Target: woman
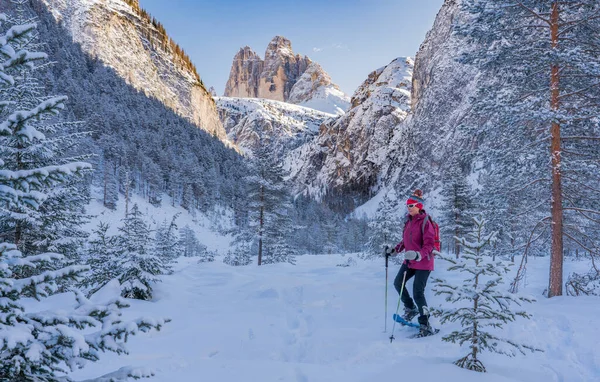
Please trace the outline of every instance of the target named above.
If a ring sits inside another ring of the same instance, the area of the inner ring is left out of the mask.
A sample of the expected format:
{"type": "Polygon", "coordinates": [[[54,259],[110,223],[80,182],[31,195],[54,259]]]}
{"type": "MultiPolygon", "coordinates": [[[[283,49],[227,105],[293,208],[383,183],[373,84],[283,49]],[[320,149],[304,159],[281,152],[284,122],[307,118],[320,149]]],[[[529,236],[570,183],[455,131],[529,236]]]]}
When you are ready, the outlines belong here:
{"type": "Polygon", "coordinates": [[[424,201],[422,191],[418,189],[406,201],[408,212],[407,219],[403,231],[403,239],[395,248],[396,254],[405,251],[404,257],[405,259],[394,281],[394,285],[401,298],[405,308],[403,317],[406,321],[410,321],[418,314],[418,321],[420,325],[420,331],[419,336],[428,336],[435,333],[429,323],[429,311],[425,297],[425,290],[428,278],[434,267],[434,257],[432,253],[434,246],[434,227],[423,207],[424,201]],[[414,275],[413,290],[414,302],[403,283],[410,280],[414,275]]]}

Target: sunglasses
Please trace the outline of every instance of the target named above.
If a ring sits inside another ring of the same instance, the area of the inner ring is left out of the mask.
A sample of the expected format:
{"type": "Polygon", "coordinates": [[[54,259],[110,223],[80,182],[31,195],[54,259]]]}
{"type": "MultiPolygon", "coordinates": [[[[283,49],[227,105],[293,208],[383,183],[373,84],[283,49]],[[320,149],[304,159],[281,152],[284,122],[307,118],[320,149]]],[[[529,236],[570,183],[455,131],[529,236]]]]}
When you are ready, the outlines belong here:
{"type": "Polygon", "coordinates": [[[408,203],[407,208],[413,208],[417,205],[415,204],[409,204],[408,203]]]}

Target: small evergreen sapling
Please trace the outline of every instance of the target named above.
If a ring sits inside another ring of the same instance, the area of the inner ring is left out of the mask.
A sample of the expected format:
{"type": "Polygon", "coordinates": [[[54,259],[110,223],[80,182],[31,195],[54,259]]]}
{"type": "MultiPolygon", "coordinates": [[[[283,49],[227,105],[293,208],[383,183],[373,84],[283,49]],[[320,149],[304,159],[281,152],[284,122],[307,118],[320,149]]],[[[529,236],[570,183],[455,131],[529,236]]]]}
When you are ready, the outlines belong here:
{"type": "Polygon", "coordinates": [[[152,299],[152,285],[160,280],[160,275],[168,274],[172,268],[155,252],[152,240],[151,231],[145,222],[137,204],[135,204],[123,222],[123,226],[119,228],[121,240],[121,244],[124,250],[124,255],[119,261],[118,266],[120,270],[119,280],[121,285],[121,295],[122,297],[146,300],[152,299]]]}
{"type": "Polygon", "coordinates": [[[480,372],[487,371],[479,357],[480,353],[485,350],[511,356],[515,356],[515,349],[525,355],[525,350],[541,351],[528,345],[519,344],[510,339],[499,337],[497,331],[486,331],[487,328],[501,329],[504,324],[515,321],[517,316],[531,318],[525,311],[512,311],[509,306],[514,303],[520,306],[522,302],[533,302],[533,299],[514,295],[502,290],[499,286],[503,283],[503,276],[509,271],[509,267],[501,261],[493,261],[488,247],[497,232],[486,234],[484,230],[485,221],[475,217],[473,229],[466,237],[456,238],[464,250],[462,259],[441,256],[452,264],[447,270],[466,273],[466,277],[460,286],[453,285],[441,279],[433,279],[435,295],[446,295],[448,306],[434,309],[433,313],[440,318],[441,323],[459,321],[463,330],[453,332],[443,338],[444,341],[462,344],[469,343],[470,353],[455,362],[459,367],[480,372]],[[511,346],[501,346],[502,342],[511,346]]]}

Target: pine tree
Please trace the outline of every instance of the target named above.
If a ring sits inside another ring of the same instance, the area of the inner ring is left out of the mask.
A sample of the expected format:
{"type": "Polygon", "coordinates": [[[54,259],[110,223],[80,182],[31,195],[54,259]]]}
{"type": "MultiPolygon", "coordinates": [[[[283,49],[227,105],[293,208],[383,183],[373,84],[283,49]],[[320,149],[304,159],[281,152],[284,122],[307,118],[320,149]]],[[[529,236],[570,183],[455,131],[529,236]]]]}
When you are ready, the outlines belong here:
{"type": "Polygon", "coordinates": [[[372,258],[381,257],[385,246],[393,247],[402,240],[403,220],[401,216],[404,211],[399,207],[397,197],[391,197],[386,194],[384,198],[379,204],[375,217],[369,224],[371,231],[371,236],[369,237],[368,248],[369,254],[365,257],[372,258]]]}
{"type": "Polygon", "coordinates": [[[179,231],[180,233],[179,245],[182,250],[184,256],[189,257],[200,256],[207,251],[207,247],[201,244],[198,240],[192,229],[187,225],[179,231]]]}
{"type": "Polygon", "coordinates": [[[229,250],[223,260],[224,263],[233,266],[244,266],[252,264],[252,257],[251,255],[252,251],[251,244],[247,241],[242,241],[236,240],[236,244],[229,250]]]}
{"type": "Polygon", "coordinates": [[[263,259],[263,264],[271,264],[285,262],[295,265],[295,257],[299,254],[296,246],[292,244],[290,238],[295,227],[290,216],[291,208],[291,203],[285,203],[283,208],[279,210],[275,214],[271,214],[265,226],[266,237],[265,238],[265,255],[263,259]]]}
{"type": "MultiPolygon", "coordinates": [[[[470,19],[457,27],[457,31],[473,49],[461,58],[464,63],[474,65],[484,73],[480,80],[480,91],[472,110],[474,123],[470,123],[470,132],[479,139],[479,157],[485,164],[486,176],[491,178],[487,183],[497,187],[485,190],[488,196],[485,205],[495,211],[493,204],[512,209],[513,216],[519,215],[519,226],[511,239],[524,251],[531,247],[532,240],[539,239],[538,247],[546,241],[550,243],[551,260],[548,297],[562,295],[564,241],[596,254],[600,244],[597,233],[600,211],[591,206],[598,199],[600,166],[598,145],[600,129],[597,119],[600,109],[600,97],[598,55],[600,48],[600,2],[593,0],[573,2],[555,0],[543,2],[535,0],[498,0],[492,1],[464,0],[463,7],[470,15],[470,19]],[[581,228],[589,225],[595,226],[592,231],[581,228]]],[[[511,210],[506,210],[504,217],[510,218],[511,210]]]]}
{"type": "Polygon", "coordinates": [[[125,249],[121,244],[122,240],[118,235],[108,235],[109,225],[101,222],[93,234],[93,238],[89,243],[86,256],[86,263],[90,269],[88,276],[80,282],[80,286],[89,289],[88,296],[92,295],[102,288],[112,280],[118,278],[120,274],[120,269],[119,264],[124,255],[125,249]]]}
{"type": "MultiPolygon", "coordinates": [[[[81,228],[88,219],[83,210],[89,199],[85,184],[74,179],[43,190],[46,196],[43,204],[36,208],[8,208],[4,217],[0,222],[0,230],[2,237],[15,243],[20,251],[25,255],[42,251],[50,251],[64,254],[70,263],[77,263],[79,254],[76,249],[81,247],[87,235],[81,228]]],[[[26,170],[53,165],[61,165],[69,162],[87,160],[89,156],[78,155],[74,149],[85,135],[78,132],[80,124],[63,122],[56,117],[57,113],[40,113],[39,118],[33,118],[11,125],[12,133],[0,137],[0,149],[5,162],[4,168],[14,171],[26,170]],[[35,129],[36,135],[30,134],[35,129]]],[[[0,88],[0,94],[5,103],[0,113],[5,116],[25,110],[33,110],[46,102],[62,102],[67,98],[44,96],[44,88],[38,79],[45,65],[34,66],[30,61],[31,66],[25,66],[11,71],[12,86],[0,88]]],[[[17,52],[25,52],[39,49],[40,45],[35,34],[26,34],[10,44],[11,49],[17,52]]],[[[7,25],[30,25],[37,20],[26,16],[25,2],[15,1],[15,16],[8,19],[7,25]]]]}
{"type": "Polygon", "coordinates": [[[504,324],[515,321],[517,316],[531,318],[525,311],[512,311],[509,306],[514,303],[520,306],[522,302],[534,302],[530,298],[516,296],[499,288],[503,281],[504,275],[510,271],[509,267],[500,261],[492,261],[489,246],[497,233],[485,233],[485,221],[475,217],[472,231],[465,237],[457,238],[465,250],[460,260],[449,257],[441,257],[452,264],[447,270],[465,273],[466,277],[460,286],[452,285],[446,281],[438,278],[433,280],[435,285],[432,289],[436,295],[445,295],[448,306],[435,309],[434,315],[439,316],[441,323],[459,321],[462,327],[461,331],[454,331],[442,339],[445,341],[462,344],[468,342],[471,352],[454,363],[460,367],[485,373],[485,368],[479,356],[482,351],[490,351],[511,356],[515,355],[515,349],[525,354],[525,350],[535,351],[539,350],[527,345],[519,344],[511,340],[498,336],[498,332],[489,331],[485,328],[501,329],[504,324]],[[503,348],[502,343],[511,345],[503,348]]]}
{"type": "Polygon", "coordinates": [[[123,225],[117,229],[120,231],[120,244],[124,250],[122,258],[118,259],[119,279],[121,286],[121,297],[145,300],[152,299],[152,285],[160,280],[160,276],[170,272],[170,268],[160,256],[154,251],[152,238],[150,229],[144,221],[143,216],[136,202],[123,222],[123,225]]]}
{"type": "MultiPolygon", "coordinates": [[[[263,252],[275,254],[269,261],[281,260],[293,262],[293,260],[287,260],[282,248],[292,249],[293,247],[290,243],[292,226],[289,217],[292,206],[289,200],[288,190],[284,181],[285,173],[282,166],[273,156],[269,149],[270,145],[264,142],[255,150],[251,163],[252,175],[247,178],[249,186],[248,197],[250,204],[250,212],[249,229],[255,232],[258,249],[258,266],[263,263],[263,252]],[[262,248],[266,245],[271,245],[273,248],[262,248]],[[273,246],[277,243],[278,250],[273,246]]],[[[289,252],[290,259],[293,259],[294,252],[289,252]]]]}
{"type": "MultiPolygon", "coordinates": [[[[0,364],[0,381],[35,381],[48,382],[71,381],[63,375],[70,370],[83,367],[87,361],[97,361],[101,352],[112,351],[120,354],[126,351],[124,344],[129,336],[154,328],[159,329],[166,321],[142,319],[129,323],[123,322],[120,310],[128,305],[118,299],[105,305],[88,301],[76,290],[78,305],[73,311],[28,310],[21,300],[25,298],[40,300],[57,291],[61,282],[78,280],[87,267],[75,265],[50,270],[38,269],[41,264],[54,263],[63,259],[63,255],[50,252],[37,252],[24,257],[16,243],[0,242],[0,334],[0,352],[2,360],[0,364]]],[[[17,211],[23,211],[33,217],[38,216],[38,210],[48,198],[47,194],[79,173],[90,169],[90,165],[83,162],[69,162],[15,170],[7,166],[12,166],[14,147],[10,143],[20,141],[25,145],[45,138],[44,134],[36,128],[35,122],[56,114],[64,107],[66,97],[51,97],[24,109],[11,110],[12,100],[5,97],[17,83],[16,79],[24,69],[35,67],[35,62],[46,58],[45,53],[13,48],[31,39],[37,26],[33,23],[14,25],[0,33],[0,134],[3,138],[0,144],[0,219],[12,218],[17,211]]],[[[15,229],[12,239],[20,241],[19,229],[15,229]]],[[[0,29],[7,18],[4,14],[0,14],[0,29]]],[[[24,1],[13,1],[22,6],[24,1]]]]}
{"type": "Polygon", "coordinates": [[[181,249],[179,245],[179,240],[178,229],[175,221],[181,213],[177,213],[172,219],[169,225],[166,220],[159,226],[156,232],[155,243],[155,252],[162,260],[164,264],[172,264],[181,254],[181,249]]]}
{"type": "Polygon", "coordinates": [[[474,198],[460,164],[458,160],[454,159],[450,164],[444,177],[444,181],[442,193],[444,204],[442,222],[441,226],[443,231],[440,233],[446,238],[447,242],[454,242],[454,252],[457,258],[460,256],[460,246],[457,239],[447,240],[453,238],[461,236],[469,230],[470,218],[468,218],[472,213],[473,200],[474,198]]]}

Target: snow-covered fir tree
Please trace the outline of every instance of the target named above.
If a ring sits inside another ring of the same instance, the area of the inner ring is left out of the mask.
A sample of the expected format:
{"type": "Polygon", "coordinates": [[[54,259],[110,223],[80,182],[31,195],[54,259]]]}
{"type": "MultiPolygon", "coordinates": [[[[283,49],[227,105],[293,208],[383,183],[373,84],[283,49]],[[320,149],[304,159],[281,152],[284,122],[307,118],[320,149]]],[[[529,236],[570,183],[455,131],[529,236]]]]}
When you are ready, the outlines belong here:
{"type": "Polygon", "coordinates": [[[290,215],[291,211],[291,203],[285,203],[277,213],[269,215],[272,217],[266,223],[265,252],[263,258],[263,264],[271,264],[285,262],[295,264],[295,257],[299,254],[296,246],[292,244],[290,238],[295,227],[290,215]]]}
{"type": "Polygon", "coordinates": [[[234,244],[231,248],[227,253],[223,260],[224,263],[233,266],[244,266],[252,264],[252,253],[251,255],[252,248],[250,242],[245,240],[240,240],[243,236],[238,235],[234,244]]]}
{"type": "Polygon", "coordinates": [[[512,241],[514,247],[523,252],[532,246],[550,250],[551,258],[548,297],[561,295],[563,284],[563,255],[565,246],[597,253],[600,246],[598,218],[600,211],[592,206],[600,192],[600,163],[598,157],[600,98],[598,55],[600,48],[600,1],[584,0],[575,2],[522,0],[517,3],[509,0],[486,1],[464,0],[461,7],[470,15],[456,30],[472,48],[460,59],[485,73],[479,80],[479,92],[471,110],[472,118],[466,133],[478,139],[478,158],[484,165],[486,190],[482,204],[486,206],[488,220],[498,217],[494,230],[506,224],[509,234],[501,236],[501,246],[512,241]]]}
{"type": "Polygon", "coordinates": [[[453,238],[464,235],[468,231],[470,227],[474,196],[474,194],[471,190],[458,159],[453,159],[449,165],[447,171],[444,175],[444,179],[442,191],[443,203],[443,213],[440,220],[441,234],[447,243],[452,243],[453,251],[457,258],[460,256],[460,248],[459,241],[453,238]]]}
{"type": "Polygon", "coordinates": [[[247,179],[248,184],[249,218],[249,231],[256,233],[253,241],[257,247],[257,264],[261,266],[265,257],[270,257],[269,263],[285,261],[294,263],[295,249],[291,242],[293,228],[290,216],[292,208],[291,199],[284,180],[285,174],[283,167],[272,154],[269,150],[270,145],[264,142],[254,150],[251,165],[252,174],[247,179]]]}
{"type": "Polygon", "coordinates": [[[125,249],[121,244],[122,240],[118,235],[108,235],[109,226],[108,224],[100,222],[98,227],[92,233],[92,240],[90,240],[85,258],[90,270],[85,278],[81,281],[80,286],[88,290],[88,296],[92,295],[102,288],[111,281],[118,278],[120,271],[119,263],[123,257],[125,249]]]}
{"type": "Polygon", "coordinates": [[[367,238],[369,238],[369,219],[365,216],[359,216],[355,213],[346,217],[341,227],[339,238],[339,245],[344,252],[357,253],[364,253],[367,247],[367,238]]]}
{"type": "Polygon", "coordinates": [[[467,343],[470,349],[468,354],[454,363],[460,367],[481,372],[486,370],[479,356],[484,350],[513,356],[517,350],[525,355],[525,350],[536,351],[534,347],[502,337],[500,330],[504,324],[512,322],[519,316],[526,318],[531,317],[524,311],[511,311],[511,303],[520,306],[524,302],[533,302],[533,299],[512,294],[502,288],[503,278],[511,269],[501,261],[493,261],[489,247],[496,233],[485,233],[485,221],[475,217],[472,231],[465,237],[457,238],[464,249],[461,259],[445,256],[441,257],[452,264],[447,270],[451,272],[459,272],[465,275],[462,285],[454,285],[440,278],[433,278],[434,285],[432,289],[436,295],[444,295],[448,305],[433,310],[434,315],[439,316],[441,324],[458,321],[463,328],[459,331],[455,331],[443,337],[444,341],[462,344],[467,343]]]}
{"type": "MultiPolygon", "coordinates": [[[[127,351],[124,345],[129,335],[154,328],[159,329],[165,321],[141,319],[130,323],[123,323],[120,310],[128,305],[118,299],[106,304],[88,302],[81,293],[75,292],[79,305],[72,311],[38,310],[35,306],[28,308],[21,302],[24,298],[42,300],[58,290],[59,284],[68,280],[76,281],[87,268],[78,264],[52,270],[36,269],[42,264],[54,263],[65,258],[61,254],[49,252],[38,252],[24,256],[15,242],[0,242],[0,355],[0,381],[35,381],[48,382],[71,381],[63,375],[71,370],[85,366],[86,362],[98,360],[101,352],[110,351],[121,353],[127,351]]],[[[88,163],[74,161],[15,170],[11,166],[14,159],[11,142],[20,141],[25,145],[44,139],[45,135],[38,129],[35,122],[43,119],[48,115],[57,115],[63,108],[67,97],[55,97],[44,99],[23,109],[12,110],[13,101],[9,98],[4,98],[17,83],[16,78],[22,74],[22,70],[34,68],[36,62],[47,58],[44,53],[14,48],[26,41],[30,41],[37,27],[32,23],[4,27],[7,17],[0,13],[0,134],[4,139],[0,140],[0,219],[9,219],[17,211],[24,211],[33,217],[48,198],[48,192],[91,167],[88,163]]],[[[21,241],[17,228],[14,236],[3,239],[21,241]]],[[[23,0],[13,2],[22,6],[23,0]]]]}
{"type": "MultiPolygon", "coordinates": [[[[21,207],[12,209],[7,207],[5,216],[0,222],[0,236],[15,243],[20,251],[25,255],[42,251],[50,251],[63,254],[69,263],[78,263],[79,251],[88,234],[81,228],[88,220],[83,208],[89,199],[89,190],[85,183],[73,179],[44,191],[46,198],[43,204],[36,208],[21,207]]],[[[14,133],[0,136],[0,150],[5,162],[4,168],[15,171],[26,170],[52,165],[60,165],[74,161],[83,161],[90,157],[77,154],[76,148],[85,134],[78,132],[82,124],[64,122],[53,113],[41,113],[39,117],[23,121],[23,125],[13,124],[14,133]],[[33,135],[23,133],[26,128],[36,129],[37,134],[33,135]]],[[[24,66],[11,72],[13,85],[0,88],[0,96],[4,102],[1,112],[4,116],[23,110],[31,110],[47,101],[57,100],[59,98],[45,95],[43,86],[38,78],[42,76],[46,65],[44,60],[39,60],[36,65],[24,66]]],[[[29,25],[36,22],[36,18],[27,16],[26,2],[14,0],[15,14],[7,20],[6,26],[29,25]]],[[[41,46],[34,32],[12,42],[11,49],[17,52],[38,51],[41,46]]]]}
{"type": "Polygon", "coordinates": [[[181,250],[179,242],[178,228],[175,221],[180,214],[178,213],[172,218],[169,224],[165,219],[162,224],[157,228],[154,242],[155,248],[155,253],[163,260],[164,264],[172,264],[181,254],[181,250]]]}
{"type": "Polygon", "coordinates": [[[205,253],[207,249],[205,245],[201,244],[198,239],[193,230],[187,225],[178,231],[180,235],[179,240],[179,245],[181,249],[184,256],[189,257],[200,256],[205,253]]]}
{"type": "Polygon", "coordinates": [[[121,286],[121,297],[145,300],[152,299],[152,291],[153,284],[160,281],[160,275],[168,274],[171,270],[170,265],[155,252],[153,243],[152,232],[144,220],[143,215],[137,204],[134,204],[126,218],[122,220],[123,225],[117,229],[120,231],[120,244],[124,250],[121,258],[117,259],[118,263],[119,274],[118,278],[121,286]]]}
{"type": "Polygon", "coordinates": [[[367,258],[381,257],[385,246],[393,247],[402,240],[403,220],[402,216],[405,212],[405,208],[400,207],[397,198],[386,194],[384,198],[379,204],[374,219],[369,222],[369,226],[371,234],[368,243],[368,251],[367,258]]]}

